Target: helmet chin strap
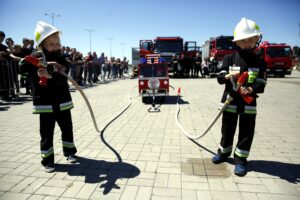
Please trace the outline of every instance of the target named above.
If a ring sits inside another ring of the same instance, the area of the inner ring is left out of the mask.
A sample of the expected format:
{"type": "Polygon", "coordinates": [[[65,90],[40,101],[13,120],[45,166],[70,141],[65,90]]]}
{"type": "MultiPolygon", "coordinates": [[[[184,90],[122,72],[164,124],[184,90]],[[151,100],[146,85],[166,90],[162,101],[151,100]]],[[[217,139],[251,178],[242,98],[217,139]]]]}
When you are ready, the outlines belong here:
{"type": "Polygon", "coordinates": [[[256,46],[254,47],[258,47],[262,40],[262,35],[260,35],[258,41],[256,42],[256,46]]]}

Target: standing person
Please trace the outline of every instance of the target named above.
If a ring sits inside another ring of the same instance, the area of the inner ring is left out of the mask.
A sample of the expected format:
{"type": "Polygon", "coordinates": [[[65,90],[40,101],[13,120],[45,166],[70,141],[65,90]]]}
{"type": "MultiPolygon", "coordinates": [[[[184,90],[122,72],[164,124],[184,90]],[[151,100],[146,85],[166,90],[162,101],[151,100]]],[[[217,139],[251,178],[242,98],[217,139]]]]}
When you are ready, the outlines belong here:
{"type": "Polygon", "coordinates": [[[34,40],[30,40],[29,43],[29,48],[28,48],[31,53],[33,53],[35,51],[34,44],[34,40]]]}
{"type": "Polygon", "coordinates": [[[243,176],[246,175],[247,171],[246,165],[254,135],[256,115],[256,103],[257,93],[263,93],[266,83],[266,65],[262,59],[253,52],[261,40],[261,33],[258,26],[255,22],[249,19],[242,18],[235,28],[234,33],[234,41],[239,48],[239,51],[225,57],[223,61],[222,70],[217,78],[218,82],[221,84],[225,84],[225,88],[222,99],[222,103],[224,103],[228,94],[234,98],[231,102],[225,109],[223,113],[221,133],[222,131],[222,136],[217,155],[212,158],[213,163],[218,164],[227,161],[233,149],[233,140],[238,120],[239,118],[239,133],[237,145],[234,151],[234,158],[235,166],[234,173],[239,176],[243,176]],[[240,94],[234,91],[233,88],[232,79],[246,71],[248,74],[248,79],[246,83],[241,86],[240,91],[242,95],[249,95],[255,99],[250,103],[246,103],[240,94]],[[234,67],[237,71],[230,72],[230,67],[234,67]]]}
{"type": "Polygon", "coordinates": [[[207,62],[208,64],[208,58],[206,58],[208,57],[204,58],[201,64],[201,68],[202,74],[201,72],[202,78],[206,78],[204,77],[209,76],[208,66],[207,62]]]}
{"type": "MultiPolygon", "coordinates": [[[[21,77],[21,81],[24,82],[24,85],[26,89],[26,93],[24,94],[28,95],[32,95],[32,83],[31,81],[28,73],[23,73],[21,77]]],[[[21,49],[23,56],[21,57],[24,57],[31,54],[32,53],[30,49],[29,50],[30,40],[27,38],[23,38],[22,43],[23,43],[22,50],[21,49]]]]}
{"type": "Polygon", "coordinates": [[[184,73],[186,78],[189,78],[190,76],[190,74],[192,66],[192,55],[184,55],[184,59],[185,65],[184,63],[185,68],[184,73]]]}
{"type": "Polygon", "coordinates": [[[95,84],[98,80],[99,81],[98,77],[100,74],[100,70],[98,57],[96,52],[93,52],[93,57],[92,55],[93,59],[94,70],[93,77],[93,81],[95,84]]]}
{"type": "Polygon", "coordinates": [[[214,56],[210,57],[208,61],[208,66],[211,79],[212,77],[216,77],[217,71],[217,66],[218,62],[216,58],[217,57],[212,57],[214,56]]]}
{"type": "Polygon", "coordinates": [[[102,74],[102,65],[103,65],[105,61],[105,57],[103,52],[102,52],[100,57],[98,58],[99,68],[99,73],[101,76],[99,77],[103,77],[102,74]]]}
{"type": "Polygon", "coordinates": [[[102,68],[101,77],[102,81],[105,82],[106,78],[106,73],[108,69],[108,66],[109,62],[107,58],[108,57],[104,57],[104,61],[101,67],[102,67],[101,70],[102,68]]]}
{"type": "Polygon", "coordinates": [[[124,57],[122,63],[123,74],[124,73],[126,73],[127,75],[128,71],[128,62],[126,57],[124,57]]]}
{"type": "Polygon", "coordinates": [[[170,64],[173,72],[173,76],[176,77],[177,75],[177,70],[178,60],[176,54],[172,54],[172,58],[170,64]]]}
{"type": "Polygon", "coordinates": [[[112,56],[111,61],[111,65],[112,77],[114,81],[117,77],[118,72],[117,69],[117,63],[114,56],[113,58],[112,56]]]}
{"type": "Polygon", "coordinates": [[[41,135],[40,145],[42,161],[41,162],[44,167],[45,171],[50,173],[55,171],[54,160],[53,138],[54,134],[55,122],[57,122],[62,132],[62,139],[63,153],[69,162],[73,163],[77,162],[77,158],[75,155],[77,151],[73,139],[73,131],[71,113],[71,109],[73,108],[73,104],[68,86],[67,78],[59,73],[59,71],[68,72],[68,64],[66,60],[60,52],[61,45],[60,40],[60,36],[61,32],[55,27],[44,22],[40,21],[37,24],[35,31],[35,39],[39,49],[44,52],[48,65],[53,66],[58,70],[51,73],[49,69],[42,68],[38,68],[26,62],[21,65],[21,73],[29,72],[31,78],[33,83],[33,114],[40,114],[40,137],[41,135]],[[47,85],[43,86],[39,84],[39,77],[47,77],[47,85]]]}
{"type": "Polygon", "coordinates": [[[112,58],[113,60],[112,56],[108,61],[107,59],[107,70],[108,76],[107,74],[107,79],[111,79],[112,67],[112,58]]]}
{"type": "Polygon", "coordinates": [[[88,82],[90,86],[93,86],[93,82],[92,79],[94,71],[93,56],[92,57],[91,52],[88,52],[88,54],[85,59],[84,74],[84,81],[87,83],[88,82]]]}
{"type": "Polygon", "coordinates": [[[183,78],[184,77],[185,65],[186,61],[185,63],[185,57],[183,53],[179,56],[178,60],[178,64],[177,66],[179,77],[179,78],[183,78]]]}
{"type": "Polygon", "coordinates": [[[73,57],[72,61],[74,65],[74,78],[75,76],[74,80],[78,83],[77,84],[82,86],[83,84],[83,79],[82,75],[83,69],[84,59],[83,61],[82,54],[78,51],[76,51],[73,57]]]}
{"type": "Polygon", "coordinates": [[[24,52],[26,55],[30,55],[32,53],[33,49],[30,49],[30,39],[26,38],[23,38],[22,43],[23,41],[23,47],[22,47],[24,52]]]}
{"type": "Polygon", "coordinates": [[[0,31],[0,99],[5,100],[11,100],[11,98],[8,84],[7,83],[8,75],[7,77],[8,71],[7,64],[9,57],[10,54],[9,49],[13,48],[12,47],[12,41],[11,41],[7,38],[5,43],[9,45],[7,46],[3,44],[2,44],[5,38],[5,33],[2,31],[0,31]],[[11,46],[11,48],[8,47],[11,46]]]}
{"type": "Polygon", "coordinates": [[[201,57],[199,53],[196,53],[196,55],[193,60],[194,61],[193,66],[194,70],[194,74],[192,76],[196,78],[200,77],[199,76],[199,70],[202,78],[203,77],[203,73],[201,69],[202,58],[201,57]]]}
{"type": "Polygon", "coordinates": [[[115,64],[116,68],[115,66],[116,70],[116,77],[118,78],[120,74],[121,66],[121,62],[119,58],[115,59],[115,64]]]}
{"type": "Polygon", "coordinates": [[[5,55],[3,54],[7,54],[8,48],[6,45],[2,44],[4,40],[6,35],[5,34],[3,31],[0,31],[0,56],[5,55]]]}

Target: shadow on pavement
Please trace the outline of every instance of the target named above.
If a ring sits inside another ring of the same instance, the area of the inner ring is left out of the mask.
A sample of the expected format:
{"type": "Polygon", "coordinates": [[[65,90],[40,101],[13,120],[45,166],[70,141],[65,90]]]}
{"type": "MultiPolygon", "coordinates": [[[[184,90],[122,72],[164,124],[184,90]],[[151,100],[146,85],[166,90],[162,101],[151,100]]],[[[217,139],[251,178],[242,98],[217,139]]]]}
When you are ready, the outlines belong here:
{"type": "Polygon", "coordinates": [[[0,111],[7,111],[11,106],[20,105],[21,105],[30,101],[32,101],[32,97],[28,96],[29,97],[25,96],[20,96],[22,97],[17,97],[7,101],[4,101],[0,100],[0,111]]]}
{"type": "Polygon", "coordinates": [[[104,188],[103,194],[107,194],[113,189],[121,189],[116,183],[118,179],[122,179],[126,178],[127,179],[136,177],[140,174],[140,170],[135,166],[129,163],[123,162],[123,161],[120,155],[110,144],[105,141],[104,133],[107,127],[126,110],[125,110],[108,123],[102,130],[100,133],[100,138],[103,143],[115,154],[117,161],[115,162],[109,162],[102,160],[96,160],[87,158],[79,157],[78,159],[78,163],[73,165],[67,164],[56,164],[56,171],[63,172],[67,172],[71,176],[85,176],[85,183],[97,183],[104,182],[100,186],[100,188],[104,188]]]}
{"type": "Polygon", "coordinates": [[[9,106],[3,106],[0,102],[0,111],[6,111],[11,107],[9,106]]]}
{"type": "Polygon", "coordinates": [[[121,189],[116,183],[118,179],[122,179],[126,178],[127,179],[136,177],[140,174],[140,170],[135,166],[128,163],[122,162],[109,162],[102,160],[97,160],[80,157],[78,159],[79,163],[71,165],[69,164],[55,164],[56,171],[61,172],[67,172],[69,176],[85,176],[85,183],[102,183],[99,188],[104,188],[103,194],[107,194],[113,189],[121,189]]]}
{"type": "MultiPolygon", "coordinates": [[[[156,104],[165,105],[173,105],[177,104],[177,99],[178,101],[180,105],[185,104],[189,104],[189,102],[188,101],[184,101],[180,96],[178,100],[178,96],[162,96],[160,97],[156,97],[156,101],[155,102],[156,104]]],[[[151,96],[147,98],[145,102],[146,105],[151,105],[153,101],[152,100],[152,96],[151,96]]]]}
{"type": "Polygon", "coordinates": [[[295,184],[300,183],[300,164],[296,164],[286,163],[274,161],[253,160],[252,160],[248,162],[248,171],[252,171],[257,172],[268,174],[272,176],[276,176],[289,182],[295,184]]]}

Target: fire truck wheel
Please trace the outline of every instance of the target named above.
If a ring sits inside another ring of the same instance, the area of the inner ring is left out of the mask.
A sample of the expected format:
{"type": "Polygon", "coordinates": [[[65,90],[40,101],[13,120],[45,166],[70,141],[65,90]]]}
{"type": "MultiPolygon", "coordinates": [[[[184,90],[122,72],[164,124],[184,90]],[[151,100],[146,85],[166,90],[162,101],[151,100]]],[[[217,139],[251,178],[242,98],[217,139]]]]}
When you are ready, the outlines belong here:
{"type": "Polygon", "coordinates": [[[161,97],[157,97],[159,103],[163,103],[165,100],[165,96],[159,96],[161,97]]]}
{"type": "Polygon", "coordinates": [[[286,77],[285,76],[285,72],[283,72],[278,75],[282,78],[286,77]]]}
{"type": "Polygon", "coordinates": [[[146,103],[144,104],[150,103],[151,98],[149,97],[142,97],[142,103],[146,103]]]}

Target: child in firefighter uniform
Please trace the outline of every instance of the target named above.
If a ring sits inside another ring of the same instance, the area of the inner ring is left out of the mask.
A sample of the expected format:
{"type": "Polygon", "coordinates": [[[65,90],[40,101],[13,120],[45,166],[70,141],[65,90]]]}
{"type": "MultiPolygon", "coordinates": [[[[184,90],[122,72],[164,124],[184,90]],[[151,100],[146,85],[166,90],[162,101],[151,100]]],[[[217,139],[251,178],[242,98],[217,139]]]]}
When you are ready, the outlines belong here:
{"type": "Polygon", "coordinates": [[[35,32],[35,39],[39,48],[43,51],[46,60],[48,64],[48,68],[38,68],[35,66],[26,62],[22,63],[20,68],[22,73],[29,73],[33,83],[33,114],[40,114],[40,137],[41,135],[40,145],[42,161],[41,162],[46,172],[51,172],[55,171],[54,164],[54,155],[53,140],[55,124],[57,121],[62,133],[62,139],[63,153],[69,162],[73,163],[77,162],[77,158],[75,154],[77,151],[73,139],[73,131],[71,115],[71,111],[73,105],[66,77],[60,74],[59,69],[67,73],[68,69],[68,64],[64,57],[60,53],[61,46],[60,41],[60,36],[61,32],[56,28],[44,22],[40,21],[37,24],[35,32]],[[42,76],[47,78],[47,85],[45,86],[39,84],[39,80],[42,76]],[[52,69],[56,68],[58,70],[49,70],[52,69]]]}
{"type": "Polygon", "coordinates": [[[233,151],[234,150],[234,158],[235,166],[234,173],[239,176],[244,176],[247,172],[246,166],[254,134],[256,115],[256,103],[257,93],[263,93],[266,83],[266,66],[263,60],[253,52],[255,48],[259,44],[262,34],[254,21],[244,18],[243,17],[237,25],[234,32],[234,41],[239,48],[239,51],[225,57],[222,65],[222,69],[217,79],[219,84],[225,84],[225,88],[221,102],[224,103],[228,97],[229,94],[233,99],[223,112],[221,133],[222,131],[222,136],[217,154],[212,159],[213,163],[218,164],[226,161],[233,151]],[[240,86],[240,91],[235,90],[237,76],[238,77],[245,72],[247,73],[247,79],[244,84],[240,86]],[[233,149],[233,141],[238,120],[239,122],[239,133],[236,148],[233,149]],[[246,101],[250,98],[254,99],[251,101],[246,101]]]}

